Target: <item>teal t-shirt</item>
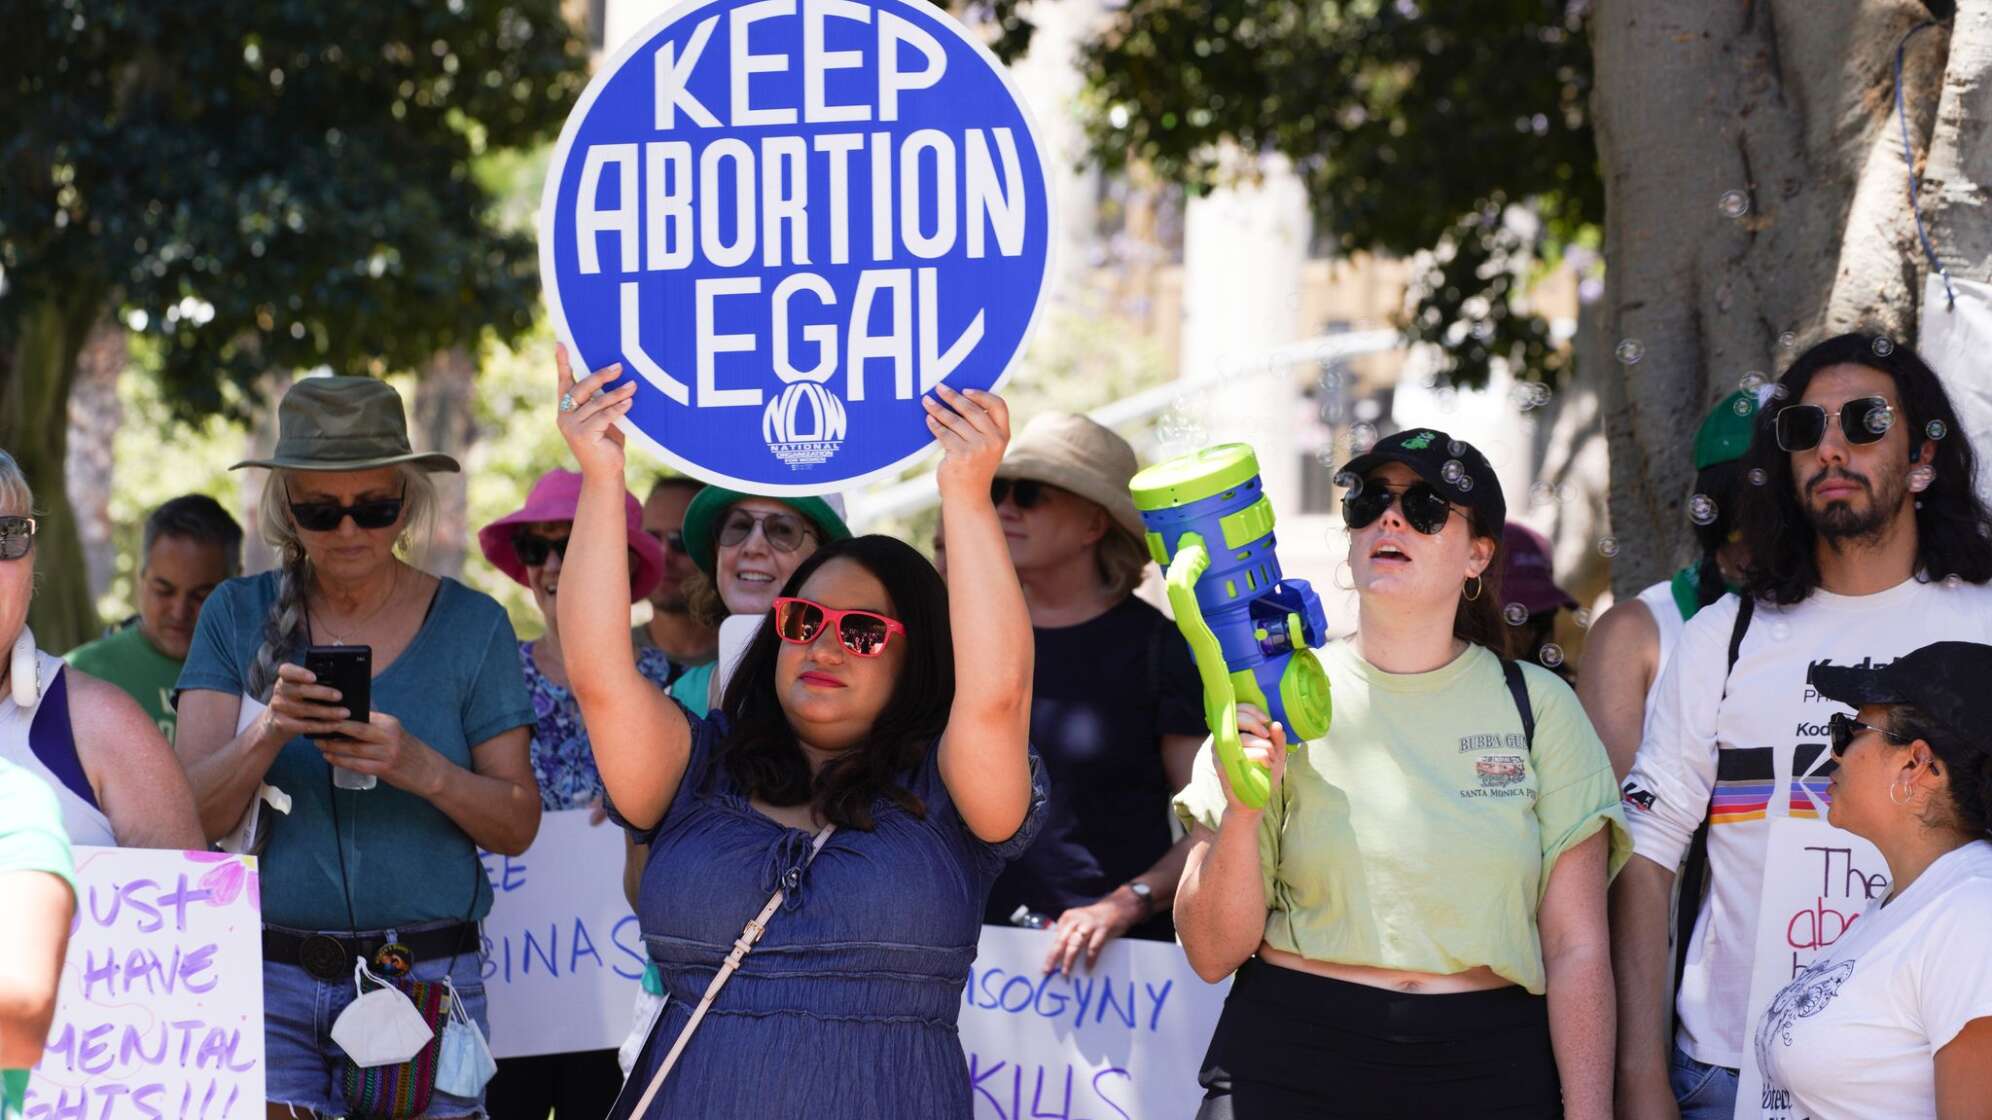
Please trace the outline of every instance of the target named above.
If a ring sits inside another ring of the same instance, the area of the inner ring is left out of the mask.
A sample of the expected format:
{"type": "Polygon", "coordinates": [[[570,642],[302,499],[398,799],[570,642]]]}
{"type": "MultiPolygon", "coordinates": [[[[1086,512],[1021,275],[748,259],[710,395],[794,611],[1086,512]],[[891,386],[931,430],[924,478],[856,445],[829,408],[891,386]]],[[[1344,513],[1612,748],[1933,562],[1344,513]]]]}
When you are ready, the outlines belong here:
{"type": "MultiPolygon", "coordinates": [[[[0,760],[0,873],[35,871],[56,875],[75,889],[72,859],[69,844],[61,823],[60,808],[52,792],[34,773],[0,760]]],[[[0,1120],[19,1120],[30,1072],[22,1069],[0,1070],[0,1120]]]]}
{"type": "Polygon", "coordinates": [[[689,667],[672,683],[668,690],[669,695],[696,716],[703,717],[708,714],[711,681],[716,668],[716,662],[708,662],[701,665],[689,667]]]}
{"type": "MultiPolygon", "coordinates": [[[[491,905],[490,890],[471,839],[431,803],[383,782],[366,791],[333,791],[330,768],[312,742],[300,736],[284,745],[263,780],[292,797],[291,813],[276,816],[262,860],[262,898],[265,923],[300,930],[373,931],[484,917],[491,905]],[[343,883],[350,884],[352,919],[343,883]]],[[[409,646],[372,680],[371,706],[399,719],[407,731],[460,767],[472,768],[471,747],[513,728],[535,723],[520,664],[515,633],[503,609],[491,598],[446,577],[441,581],[426,618],[409,646]]],[[[279,586],[276,572],[225,581],[205,602],[178,690],[206,690],[241,696],[279,586]]]]}

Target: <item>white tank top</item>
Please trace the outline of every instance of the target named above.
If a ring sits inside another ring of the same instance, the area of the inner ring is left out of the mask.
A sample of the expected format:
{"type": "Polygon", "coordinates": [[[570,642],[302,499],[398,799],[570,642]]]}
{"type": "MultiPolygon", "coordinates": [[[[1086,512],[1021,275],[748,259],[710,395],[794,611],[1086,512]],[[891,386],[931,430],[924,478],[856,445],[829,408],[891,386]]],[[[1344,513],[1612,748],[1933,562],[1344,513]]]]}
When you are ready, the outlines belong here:
{"type": "Polygon", "coordinates": [[[1661,673],[1665,668],[1677,643],[1685,624],[1682,618],[1669,581],[1662,581],[1646,588],[1637,595],[1636,599],[1646,606],[1656,626],[1659,638],[1658,655],[1653,678],[1646,693],[1644,711],[1648,722],[1651,718],[1661,673]]]}
{"type": "Polygon", "coordinates": [[[72,846],[117,846],[109,821],[103,814],[78,758],[70,719],[65,663],[58,658],[37,650],[41,699],[34,707],[23,708],[16,703],[10,687],[0,698],[0,757],[38,775],[54,793],[62,810],[62,821],[72,846]]]}

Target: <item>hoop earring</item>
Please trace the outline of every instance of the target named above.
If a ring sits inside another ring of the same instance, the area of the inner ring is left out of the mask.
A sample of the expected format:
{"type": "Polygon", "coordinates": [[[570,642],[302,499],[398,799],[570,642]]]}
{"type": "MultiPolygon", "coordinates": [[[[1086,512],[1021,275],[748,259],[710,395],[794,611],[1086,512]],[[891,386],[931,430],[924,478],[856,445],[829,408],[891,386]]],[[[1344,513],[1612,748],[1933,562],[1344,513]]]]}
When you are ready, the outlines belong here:
{"type": "Polygon", "coordinates": [[[1906,782],[1899,779],[1892,783],[1889,792],[1889,796],[1892,803],[1899,806],[1906,806],[1909,802],[1909,790],[1906,782]],[[1898,787],[1902,790],[1902,796],[1898,799],[1897,794],[1898,787]]]}
{"type": "Polygon", "coordinates": [[[1339,590],[1348,591],[1354,591],[1352,566],[1345,559],[1335,570],[1331,579],[1332,584],[1339,590]],[[1342,582],[1341,575],[1344,570],[1350,571],[1349,580],[1346,584],[1342,582]]]}
{"type": "Polygon", "coordinates": [[[1477,575],[1472,577],[1466,582],[1472,585],[1471,593],[1466,592],[1464,583],[1462,590],[1463,597],[1468,601],[1478,601],[1484,589],[1484,583],[1481,577],[1477,575]]]}

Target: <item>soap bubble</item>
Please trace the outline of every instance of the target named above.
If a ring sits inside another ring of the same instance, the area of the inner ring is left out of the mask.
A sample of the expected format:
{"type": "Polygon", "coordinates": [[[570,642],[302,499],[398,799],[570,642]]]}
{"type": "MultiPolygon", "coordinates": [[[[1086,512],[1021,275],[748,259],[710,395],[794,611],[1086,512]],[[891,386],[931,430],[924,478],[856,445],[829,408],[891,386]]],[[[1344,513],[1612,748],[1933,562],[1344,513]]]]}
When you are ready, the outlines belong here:
{"type": "Polygon", "coordinates": [[[1472,476],[1462,476],[1455,484],[1461,492],[1469,492],[1473,490],[1475,484],[1472,476]]]}
{"type": "Polygon", "coordinates": [[[1450,441],[1448,445],[1448,454],[1455,458],[1463,456],[1467,450],[1467,446],[1462,442],[1456,439],[1450,441]]]}
{"type": "Polygon", "coordinates": [[[1615,349],[1615,355],[1622,364],[1630,365],[1637,364],[1644,356],[1644,346],[1639,340],[1629,338],[1620,342],[1615,349]]]}
{"type": "Polygon", "coordinates": [[[1449,459],[1442,465],[1441,474],[1444,481],[1457,486],[1465,475],[1464,465],[1458,459],[1449,459]]]}
{"type": "Polygon", "coordinates": [[[1739,389],[1744,392],[1754,397],[1769,383],[1769,379],[1763,371],[1757,370],[1752,370],[1745,373],[1739,381],[1739,389]]]}
{"type": "Polygon", "coordinates": [[[1572,615],[1574,624],[1580,629],[1588,629],[1592,621],[1591,612],[1585,608],[1577,608],[1572,615]]]}
{"type": "Polygon", "coordinates": [[[1954,573],[1945,577],[1943,581],[1943,585],[1946,589],[1955,590],[1961,587],[1963,584],[1961,577],[1954,573]]]}
{"type": "Polygon", "coordinates": [[[1750,211],[1750,201],[1747,194],[1740,190],[1731,190],[1723,193],[1718,200],[1718,209],[1726,218],[1737,219],[1744,217],[1750,211]]]}
{"type": "Polygon", "coordinates": [[[1925,432],[1927,437],[1932,440],[1942,440],[1947,434],[1948,428],[1942,420],[1932,420],[1926,426],[1925,432]]]}
{"type": "Polygon", "coordinates": [[[1552,504],[1556,499],[1555,489],[1548,481],[1537,481],[1530,486],[1530,499],[1532,505],[1541,506],[1552,504]]]}
{"type": "Polygon", "coordinates": [[[1763,468],[1752,468],[1747,474],[1748,481],[1753,485],[1762,486],[1768,484],[1768,474],[1763,468]]]}
{"type": "Polygon", "coordinates": [[[1719,515],[1719,508],[1714,499],[1704,494],[1696,494],[1690,500],[1688,507],[1689,518],[1696,524],[1706,526],[1714,523],[1719,515]]]}
{"type": "Polygon", "coordinates": [[[1503,616],[1507,623],[1514,626],[1520,626],[1527,622],[1529,614],[1526,606],[1519,602],[1510,602],[1503,607],[1503,616]]]}
{"type": "Polygon", "coordinates": [[[1795,332],[1785,331],[1780,336],[1778,342],[1779,348],[1788,350],[1795,348],[1797,339],[1795,332]]]}
{"type": "Polygon", "coordinates": [[[1597,549],[1600,555],[1608,559],[1616,556],[1620,548],[1615,537],[1606,536],[1599,539],[1597,549]]]}
{"type": "Polygon", "coordinates": [[[1890,356],[1895,348],[1894,342],[1886,336],[1878,336],[1872,342],[1871,349],[1877,356],[1884,357],[1890,356]]]}
{"type": "Polygon", "coordinates": [[[1881,408],[1870,412],[1867,416],[1864,425],[1869,432],[1878,435],[1885,434],[1893,425],[1893,413],[1891,409],[1881,408]]]}
{"type": "Polygon", "coordinates": [[[1358,423],[1350,428],[1350,443],[1352,452],[1359,455],[1366,453],[1373,448],[1378,438],[1378,431],[1375,425],[1367,423],[1358,423]]]}
{"type": "Polygon", "coordinates": [[[1753,415],[1757,409],[1753,398],[1740,398],[1733,403],[1732,410],[1738,417],[1747,417],[1753,415]]]}
{"type": "Polygon", "coordinates": [[[1565,658],[1564,652],[1561,647],[1554,643],[1545,643],[1538,652],[1538,658],[1541,664],[1552,669],[1561,665],[1565,658]]]}
{"type": "Polygon", "coordinates": [[[1345,498],[1356,498],[1363,490],[1363,481],[1362,477],[1352,472],[1345,471],[1337,474],[1333,480],[1335,486],[1345,491],[1345,498]]]}

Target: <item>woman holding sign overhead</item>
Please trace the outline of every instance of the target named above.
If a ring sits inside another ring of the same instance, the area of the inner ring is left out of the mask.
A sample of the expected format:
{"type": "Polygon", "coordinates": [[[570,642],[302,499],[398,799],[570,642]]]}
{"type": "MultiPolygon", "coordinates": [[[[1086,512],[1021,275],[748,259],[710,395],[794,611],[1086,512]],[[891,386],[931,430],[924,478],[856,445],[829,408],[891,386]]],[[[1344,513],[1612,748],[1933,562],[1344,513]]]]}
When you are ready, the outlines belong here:
{"type": "Polygon", "coordinates": [[[972,1113],[968,1072],[955,1026],[968,966],[977,949],[983,901],[997,872],[1034,837],[1046,793],[1027,744],[1032,658],[1031,628],[988,493],[1008,437],[1007,409],[996,396],[943,389],[925,402],[928,428],[946,453],[936,475],[955,548],[951,576],[971,593],[950,598],[930,564],[904,543],[874,535],[823,545],[789,577],[711,718],[697,718],[659,694],[638,674],[626,635],[628,573],[618,508],[624,464],[621,430],[635,382],[605,390],[619,367],[575,381],[561,352],[559,425],[585,476],[558,607],[571,674],[614,815],[652,848],[638,908],[649,956],[660,966],[670,999],[612,1117],[813,1117],[822,1120],[966,1120],[972,1113]]]}
{"type": "Polygon", "coordinates": [[[1259,806],[1240,799],[1206,745],[1176,806],[1192,838],[1174,915],[1191,965],[1209,981],[1236,974],[1202,1069],[1203,1120],[1405,1116],[1601,1120],[1612,1110],[1613,1001],[1605,916],[1606,881],[1629,851],[1608,756],[1569,688],[1548,671],[1504,659],[1498,555],[1506,508],[1496,475],[1481,452],[1440,432],[1418,428],[1391,436],[1347,465],[1341,478],[1353,584],[1359,599],[1358,634],[1322,651],[1334,692],[1333,724],[1325,737],[1287,752],[1284,729],[1246,705],[1238,712],[1247,752],[1271,770],[1272,796],[1259,806]]]}

